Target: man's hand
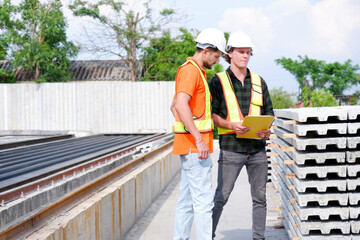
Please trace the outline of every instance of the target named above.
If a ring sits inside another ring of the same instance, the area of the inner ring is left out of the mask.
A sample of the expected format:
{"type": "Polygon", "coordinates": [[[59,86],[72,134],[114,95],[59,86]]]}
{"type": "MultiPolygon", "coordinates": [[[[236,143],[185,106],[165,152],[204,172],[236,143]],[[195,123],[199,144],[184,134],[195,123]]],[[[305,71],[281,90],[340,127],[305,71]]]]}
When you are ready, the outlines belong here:
{"type": "Polygon", "coordinates": [[[271,132],[271,130],[269,129],[265,130],[262,130],[257,132],[256,135],[262,139],[269,139],[271,132]]]}
{"type": "Polygon", "coordinates": [[[234,130],[236,134],[244,134],[249,131],[250,131],[250,128],[240,125],[243,123],[241,122],[232,122],[231,125],[232,125],[232,129],[234,130]]]}
{"type": "Polygon", "coordinates": [[[209,156],[210,152],[208,147],[205,143],[201,137],[199,140],[195,140],[196,146],[199,152],[199,157],[197,158],[202,159],[207,159],[209,156]]]}

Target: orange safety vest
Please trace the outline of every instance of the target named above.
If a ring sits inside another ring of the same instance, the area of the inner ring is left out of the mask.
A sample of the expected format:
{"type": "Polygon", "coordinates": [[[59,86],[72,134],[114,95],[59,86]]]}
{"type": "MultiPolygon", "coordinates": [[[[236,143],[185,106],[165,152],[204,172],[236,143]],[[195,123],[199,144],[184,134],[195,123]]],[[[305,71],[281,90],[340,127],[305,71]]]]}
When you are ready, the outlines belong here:
{"type": "MultiPolygon", "coordinates": [[[[235,93],[231,80],[227,72],[226,71],[217,74],[218,77],[222,85],[225,100],[227,108],[227,115],[226,120],[232,122],[239,122],[244,120],[244,117],[240,109],[235,93]]],[[[262,94],[261,79],[259,75],[254,73],[250,73],[252,86],[251,91],[251,98],[249,111],[248,115],[261,115],[261,106],[263,106],[263,99],[262,94]]],[[[234,130],[222,128],[218,128],[218,133],[219,135],[236,133],[234,130]]]]}
{"type": "MultiPolygon", "coordinates": [[[[190,63],[191,64],[195,66],[198,70],[200,74],[204,84],[205,88],[205,114],[202,114],[202,116],[198,118],[194,116],[194,123],[196,127],[201,133],[210,132],[213,130],[213,122],[211,112],[211,95],[208,84],[206,78],[197,64],[192,60],[189,60],[182,65],[183,66],[190,63]]],[[[189,133],[185,126],[183,124],[180,120],[176,114],[175,119],[175,124],[174,129],[175,133],[189,133]]]]}

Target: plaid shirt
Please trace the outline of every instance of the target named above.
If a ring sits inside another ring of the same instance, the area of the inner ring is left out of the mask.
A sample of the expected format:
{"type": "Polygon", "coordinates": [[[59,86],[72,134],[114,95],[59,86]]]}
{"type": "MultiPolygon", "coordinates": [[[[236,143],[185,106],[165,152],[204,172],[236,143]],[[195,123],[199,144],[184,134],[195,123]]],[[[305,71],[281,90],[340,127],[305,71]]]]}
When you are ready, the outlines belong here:
{"type": "MultiPolygon", "coordinates": [[[[246,139],[236,138],[236,134],[226,134],[224,135],[220,135],[219,138],[220,148],[227,151],[245,153],[253,153],[258,152],[265,148],[266,142],[265,140],[250,139],[246,139]]],[[[247,75],[244,80],[244,87],[229,68],[225,71],[227,71],[231,79],[232,83],[239,106],[244,117],[248,115],[250,105],[251,95],[251,87],[252,87],[249,68],[247,71],[247,75]]],[[[221,83],[216,74],[209,82],[209,86],[212,96],[212,113],[216,114],[225,119],[227,115],[227,108],[225,100],[221,83]]],[[[261,108],[261,115],[270,115],[274,116],[273,108],[270,96],[265,81],[261,78],[262,91],[263,95],[263,105],[261,108]]]]}

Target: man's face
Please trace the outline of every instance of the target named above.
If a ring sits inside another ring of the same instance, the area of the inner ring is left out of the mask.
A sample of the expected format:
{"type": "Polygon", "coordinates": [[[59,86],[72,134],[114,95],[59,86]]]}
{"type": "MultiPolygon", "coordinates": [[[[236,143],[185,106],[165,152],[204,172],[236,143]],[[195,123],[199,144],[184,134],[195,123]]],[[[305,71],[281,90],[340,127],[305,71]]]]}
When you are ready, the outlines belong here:
{"type": "Polygon", "coordinates": [[[219,62],[219,57],[220,59],[221,52],[220,50],[214,51],[208,50],[210,49],[205,49],[204,52],[204,57],[203,64],[205,68],[210,69],[211,69],[213,65],[219,62]]]}
{"type": "Polygon", "coordinates": [[[240,69],[247,68],[248,63],[250,59],[251,53],[251,48],[234,48],[233,51],[229,52],[228,54],[231,60],[231,65],[235,65],[236,67],[240,69]]]}

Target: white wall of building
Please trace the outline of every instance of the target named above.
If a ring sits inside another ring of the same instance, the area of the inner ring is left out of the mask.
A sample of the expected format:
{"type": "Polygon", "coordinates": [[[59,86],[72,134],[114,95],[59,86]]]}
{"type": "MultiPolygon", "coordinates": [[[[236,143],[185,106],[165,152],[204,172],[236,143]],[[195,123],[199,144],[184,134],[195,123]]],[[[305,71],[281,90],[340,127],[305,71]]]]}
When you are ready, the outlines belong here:
{"type": "Polygon", "coordinates": [[[174,120],[170,110],[171,103],[175,89],[175,82],[135,82],[113,81],[90,81],[86,82],[42,83],[0,84],[0,131],[36,131],[40,130],[47,131],[72,131],[96,133],[138,133],[171,132],[174,120]]]}

